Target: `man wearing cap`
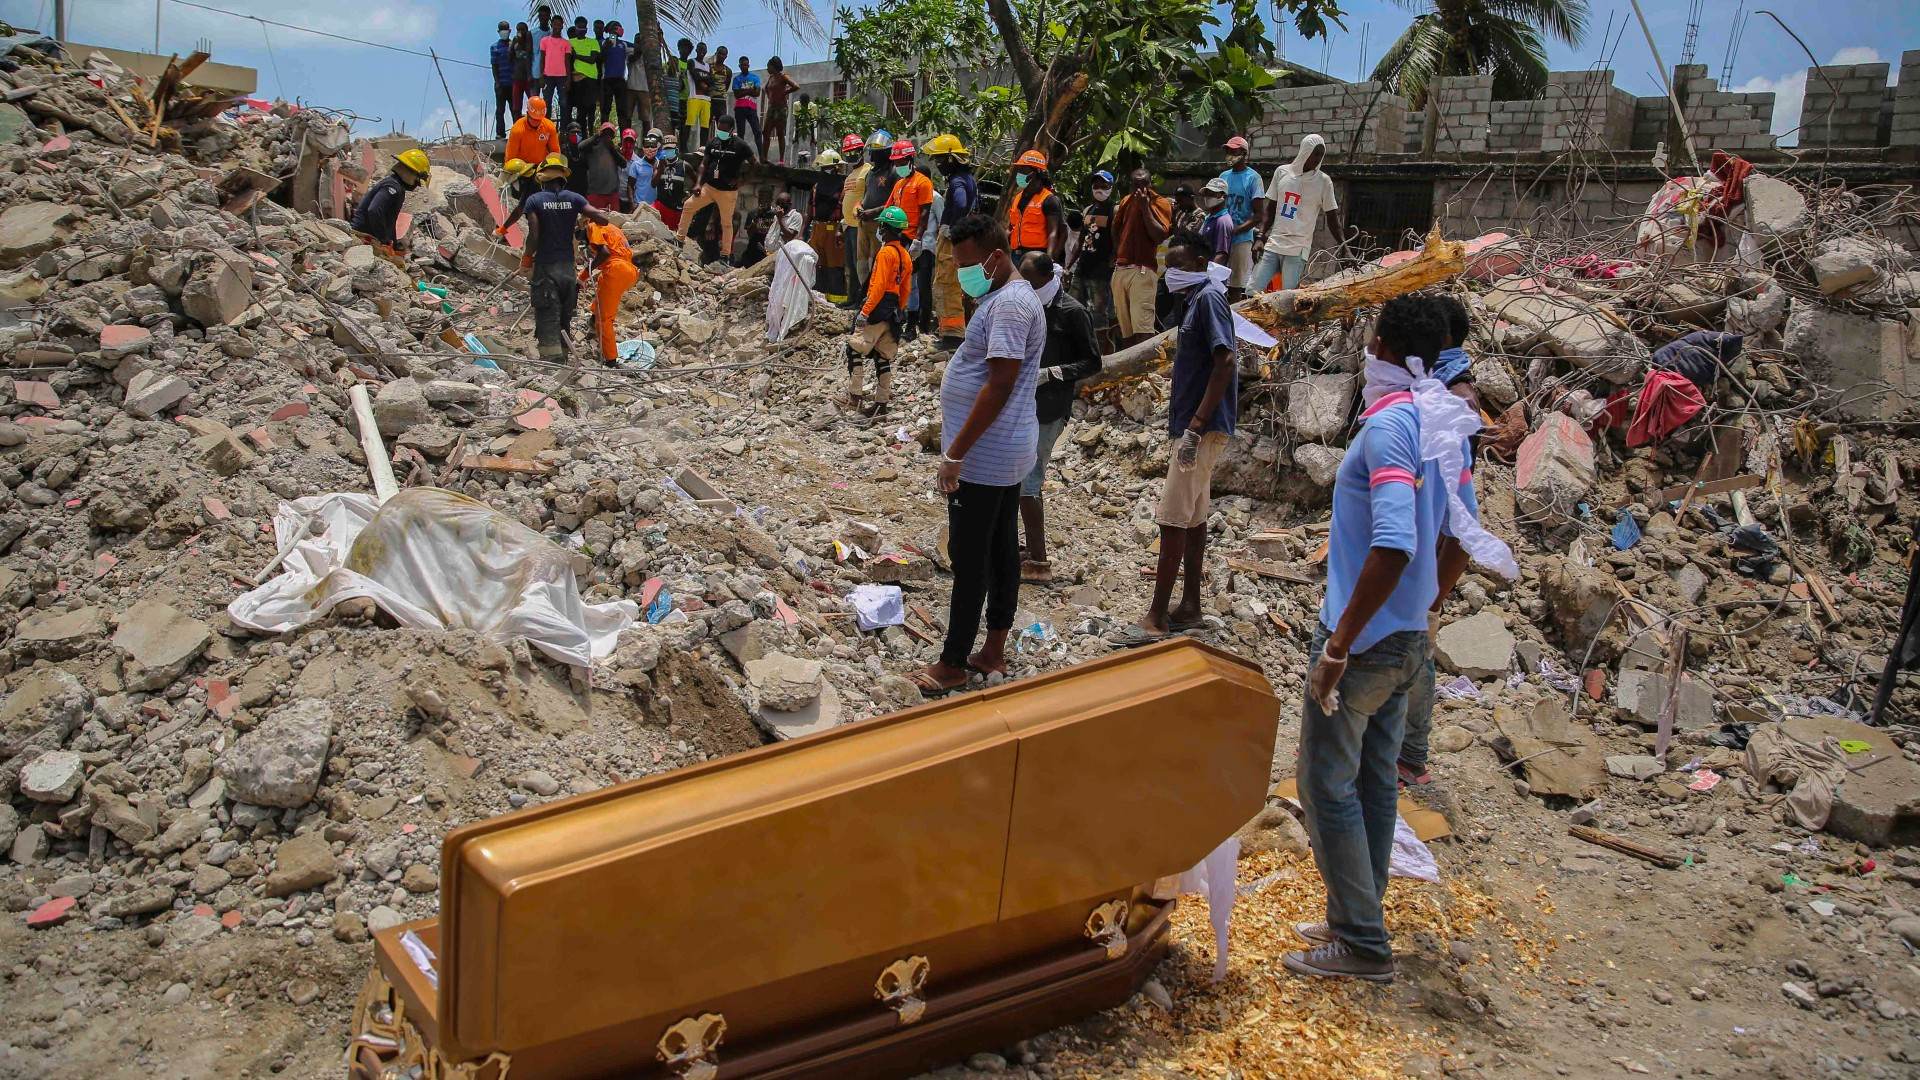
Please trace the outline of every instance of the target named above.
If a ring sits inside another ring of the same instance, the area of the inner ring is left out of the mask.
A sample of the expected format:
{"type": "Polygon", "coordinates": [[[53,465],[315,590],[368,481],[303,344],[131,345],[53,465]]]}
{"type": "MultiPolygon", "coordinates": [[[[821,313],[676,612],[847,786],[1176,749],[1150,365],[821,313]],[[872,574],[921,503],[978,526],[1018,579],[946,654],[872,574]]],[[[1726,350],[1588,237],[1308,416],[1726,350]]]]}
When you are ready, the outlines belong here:
{"type": "Polygon", "coordinates": [[[668,134],[664,139],[656,157],[652,181],[655,193],[653,206],[667,227],[677,229],[682,221],[681,211],[687,199],[690,185],[686,164],[678,158],[678,136],[668,134]]]}
{"type": "Polygon", "coordinates": [[[570,326],[577,304],[579,285],[575,261],[575,233],[581,216],[598,225],[608,225],[607,215],[589,205],[585,197],[564,187],[570,170],[564,155],[552,154],[542,164],[537,175],[543,189],[523,200],[495,232],[501,236],[524,215],[530,221],[523,265],[532,265],[531,292],[539,354],[546,360],[564,360],[568,351],[570,326]]]}
{"type": "Polygon", "coordinates": [[[1037,149],[1028,149],[1016,159],[1014,169],[1015,191],[1007,201],[1007,226],[1009,241],[1016,261],[1030,251],[1043,251],[1057,262],[1064,261],[1065,229],[1064,205],[1051,188],[1046,155],[1037,149]]]}
{"type": "Polygon", "coordinates": [[[1149,171],[1138,167],[1129,174],[1130,190],[1114,210],[1115,266],[1110,280],[1120,346],[1124,348],[1146,340],[1155,332],[1155,306],[1158,281],[1158,246],[1172,231],[1174,204],[1153,190],[1149,171]]]}
{"type": "Polygon", "coordinates": [[[1332,180],[1320,166],[1324,157],[1324,141],[1318,133],[1304,136],[1294,160],[1276,171],[1267,190],[1267,215],[1261,227],[1264,243],[1253,278],[1255,288],[1264,290],[1277,273],[1284,289],[1295,288],[1304,276],[1319,219],[1324,214],[1336,243],[1344,242],[1346,235],[1332,180]]]}
{"type": "Polygon", "coordinates": [[[1197,232],[1209,249],[1211,262],[1231,267],[1231,253],[1234,224],[1227,206],[1228,192],[1227,182],[1218,176],[1206,182],[1199,198],[1199,204],[1205,215],[1197,232]]]}
{"type": "Polygon", "coordinates": [[[934,200],[934,189],[930,178],[913,167],[917,152],[915,144],[910,140],[903,138],[892,144],[889,154],[892,171],[892,182],[885,206],[899,206],[905,214],[907,222],[903,230],[903,237],[910,247],[918,243],[928,222],[928,213],[934,200]]]}
{"type": "Polygon", "coordinates": [[[1243,136],[1236,135],[1227,140],[1225,147],[1229,167],[1219,175],[1226,188],[1226,207],[1234,225],[1229,262],[1231,270],[1228,292],[1230,302],[1238,300],[1251,288],[1257,225],[1265,220],[1267,210],[1265,193],[1259,174],[1248,165],[1248,142],[1243,136]]]}
{"type": "Polygon", "coordinates": [[[846,173],[842,185],[840,226],[849,306],[857,305],[867,275],[865,264],[861,261],[860,220],[859,216],[867,181],[873,170],[873,165],[864,152],[866,143],[856,134],[848,134],[842,139],[840,153],[845,161],[852,166],[846,173]]]}
{"type": "Polygon", "coordinates": [[[1065,263],[1069,289],[1086,309],[1098,334],[1107,333],[1113,310],[1111,287],[1114,254],[1112,197],[1114,177],[1110,171],[1100,170],[1091,179],[1091,200],[1082,211],[1082,228],[1079,241],[1065,263]]]}
{"type": "Polygon", "coordinates": [[[753,149],[742,139],[735,137],[733,117],[723,115],[715,118],[714,140],[706,149],[702,166],[683,211],[681,223],[676,229],[676,237],[683,239],[691,216],[707,205],[712,205],[720,219],[720,246],[722,259],[731,259],[734,224],[733,219],[739,186],[746,167],[755,157],[753,149]]]}
{"type": "Polygon", "coordinates": [[[583,173],[580,189],[593,207],[603,210],[618,209],[621,186],[625,173],[625,164],[615,143],[615,130],[612,122],[603,122],[594,136],[582,144],[578,155],[583,173]]]}
{"type": "Polygon", "coordinates": [[[349,222],[352,229],[366,237],[384,254],[397,257],[397,220],[407,193],[419,187],[427,178],[431,166],[426,153],[418,148],[410,148],[397,155],[390,173],[368,189],[355,207],[349,222]]]}
{"type": "Polygon", "coordinates": [[[640,205],[650,205],[656,200],[655,173],[658,162],[660,136],[650,130],[641,143],[639,150],[628,163],[625,171],[626,183],[626,199],[629,205],[637,209],[640,205]]]}

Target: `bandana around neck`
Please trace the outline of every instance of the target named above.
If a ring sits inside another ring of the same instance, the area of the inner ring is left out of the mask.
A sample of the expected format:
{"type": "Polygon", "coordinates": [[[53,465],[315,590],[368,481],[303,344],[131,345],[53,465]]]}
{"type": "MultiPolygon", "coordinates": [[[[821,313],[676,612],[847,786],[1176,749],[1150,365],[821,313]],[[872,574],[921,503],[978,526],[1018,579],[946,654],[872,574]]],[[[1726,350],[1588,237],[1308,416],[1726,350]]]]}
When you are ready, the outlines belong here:
{"type": "Polygon", "coordinates": [[[1378,359],[1369,350],[1365,359],[1363,399],[1369,407],[1392,393],[1409,392],[1420,419],[1420,460],[1436,462],[1447,494],[1448,524],[1471,559],[1511,580],[1518,578],[1518,566],[1509,546],[1483,528],[1459,496],[1459,481],[1466,469],[1464,449],[1468,437],[1483,427],[1480,418],[1471,406],[1429,375],[1421,357],[1407,357],[1405,367],[1378,359]]]}

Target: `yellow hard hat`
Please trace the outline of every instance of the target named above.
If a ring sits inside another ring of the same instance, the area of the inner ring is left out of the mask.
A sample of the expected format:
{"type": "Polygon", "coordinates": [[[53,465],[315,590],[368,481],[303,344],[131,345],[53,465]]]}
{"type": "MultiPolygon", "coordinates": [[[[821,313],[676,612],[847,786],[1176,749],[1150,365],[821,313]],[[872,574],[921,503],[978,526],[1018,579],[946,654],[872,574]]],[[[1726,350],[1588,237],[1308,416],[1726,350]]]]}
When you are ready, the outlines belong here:
{"type": "Polygon", "coordinates": [[[922,149],[924,153],[934,156],[947,155],[968,156],[970,152],[956,135],[948,133],[943,133],[930,140],[922,149]]]}
{"type": "Polygon", "coordinates": [[[548,154],[540,166],[538,176],[542,181],[556,177],[570,177],[570,167],[564,155],[558,153],[548,154]]]}
{"type": "Polygon", "coordinates": [[[815,160],[816,166],[825,167],[840,164],[843,160],[840,154],[832,148],[828,148],[821,151],[815,160]]]}
{"type": "Polygon", "coordinates": [[[520,179],[535,167],[531,164],[519,158],[512,158],[505,161],[504,172],[509,179],[520,179]]]}
{"type": "Polygon", "coordinates": [[[431,166],[428,157],[424,151],[418,148],[414,148],[403,151],[396,155],[395,160],[423,178],[429,175],[431,166]]]}

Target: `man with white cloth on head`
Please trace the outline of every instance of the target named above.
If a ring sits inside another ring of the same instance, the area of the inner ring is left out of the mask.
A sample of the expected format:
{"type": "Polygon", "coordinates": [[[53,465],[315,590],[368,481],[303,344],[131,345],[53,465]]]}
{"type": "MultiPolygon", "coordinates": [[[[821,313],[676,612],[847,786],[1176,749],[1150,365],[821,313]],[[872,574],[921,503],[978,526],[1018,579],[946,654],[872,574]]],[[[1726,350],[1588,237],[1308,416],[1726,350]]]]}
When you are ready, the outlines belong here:
{"type": "Polygon", "coordinates": [[[1315,133],[1303,137],[1294,161],[1276,170],[1268,186],[1265,199],[1258,205],[1256,252],[1260,259],[1252,274],[1251,291],[1264,292],[1277,273],[1281,278],[1283,290],[1298,287],[1305,273],[1321,214],[1325,215],[1336,246],[1345,241],[1345,232],[1332,180],[1321,166],[1324,156],[1324,139],[1315,133]]]}
{"type": "Polygon", "coordinates": [[[1315,860],[1327,890],[1327,921],[1299,924],[1295,932],[1312,947],[1284,955],[1284,966],[1303,975],[1391,982],[1396,970],[1382,909],[1397,819],[1397,759],[1406,719],[1408,690],[1425,674],[1430,648],[1427,612],[1437,596],[1451,590],[1470,558],[1511,578],[1519,570],[1508,547],[1479,526],[1471,474],[1466,468],[1466,441],[1481,425],[1474,410],[1426,372],[1446,342],[1446,319],[1433,298],[1403,295],[1383,305],[1367,356],[1360,431],[1352,440],[1335,479],[1326,594],[1313,638],[1297,764],[1300,795],[1315,860]]]}

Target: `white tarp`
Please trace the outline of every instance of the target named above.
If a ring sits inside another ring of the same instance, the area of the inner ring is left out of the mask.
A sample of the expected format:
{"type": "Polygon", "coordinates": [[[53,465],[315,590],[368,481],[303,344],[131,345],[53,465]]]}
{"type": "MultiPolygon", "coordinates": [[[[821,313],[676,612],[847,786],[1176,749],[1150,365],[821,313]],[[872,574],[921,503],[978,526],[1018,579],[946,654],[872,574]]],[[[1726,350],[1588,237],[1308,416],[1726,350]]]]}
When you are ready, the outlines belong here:
{"type": "Polygon", "coordinates": [[[782,340],[791,329],[805,318],[812,296],[818,256],[804,240],[789,240],[776,254],[769,292],[767,311],[768,339],[774,342],[782,340]]]}
{"type": "Polygon", "coordinates": [[[436,488],[409,488],[379,507],[372,496],[353,492],[310,496],[280,505],[273,519],[278,550],[287,551],[283,573],[231,602],[228,610],[237,626],[277,634],[309,623],[346,598],[367,597],[405,626],[423,629],[472,629],[503,640],[520,637],[558,661],[582,667],[613,652],[620,633],[639,617],[636,603],[624,600],[589,606],[582,602],[569,553],[524,525],[467,496],[436,488]]]}

